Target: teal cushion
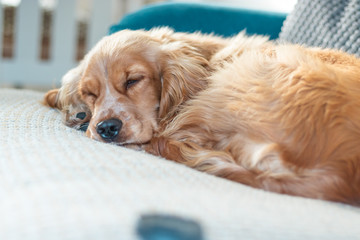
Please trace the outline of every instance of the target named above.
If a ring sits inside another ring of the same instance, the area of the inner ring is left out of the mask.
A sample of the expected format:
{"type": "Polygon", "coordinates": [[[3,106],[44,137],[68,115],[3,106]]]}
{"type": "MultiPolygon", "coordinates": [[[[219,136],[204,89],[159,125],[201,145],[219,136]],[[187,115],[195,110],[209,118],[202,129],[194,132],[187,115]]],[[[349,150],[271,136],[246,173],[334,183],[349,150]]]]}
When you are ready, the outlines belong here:
{"type": "Polygon", "coordinates": [[[199,31],[203,33],[212,33],[226,37],[231,36],[245,29],[248,34],[257,34],[268,35],[272,39],[276,39],[280,33],[283,22],[287,14],[279,13],[249,10],[231,7],[216,5],[185,3],[175,3],[169,2],[154,5],[150,5],[134,13],[127,15],[117,24],[113,25],[110,29],[110,34],[125,29],[130,29],[135,30],[140,29],[144,29],[148,30],[157,26],[168,26],[179,32],[192,32],[199,31]]]}

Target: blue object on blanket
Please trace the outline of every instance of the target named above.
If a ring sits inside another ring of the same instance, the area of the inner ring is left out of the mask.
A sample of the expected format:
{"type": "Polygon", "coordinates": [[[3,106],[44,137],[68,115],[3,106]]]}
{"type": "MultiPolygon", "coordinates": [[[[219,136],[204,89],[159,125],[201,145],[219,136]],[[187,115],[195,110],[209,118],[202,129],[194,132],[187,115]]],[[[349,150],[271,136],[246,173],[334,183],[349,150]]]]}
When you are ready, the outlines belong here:
{"type": "Polygon", "coordinates": [[[143,240],[203,240],[203,236],[201,226],[195,221],[174,216],[166,215],[150,214],[152,215],[143,215],[139,221],[137,227],[137,233],[141,238],[143,240]]]}

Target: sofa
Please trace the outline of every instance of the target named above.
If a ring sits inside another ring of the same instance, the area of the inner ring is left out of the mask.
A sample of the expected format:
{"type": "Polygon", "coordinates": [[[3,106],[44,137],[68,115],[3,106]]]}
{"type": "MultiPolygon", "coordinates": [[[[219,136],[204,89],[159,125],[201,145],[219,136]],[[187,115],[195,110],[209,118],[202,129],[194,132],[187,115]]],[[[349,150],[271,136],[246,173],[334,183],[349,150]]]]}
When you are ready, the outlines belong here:
{"type": "MultiPolygon", "coordinates": [[[[83,132],[64,126],[59,112],[42,105],[43,92],[2,88],[0,95],[0,239],[9,240],[122,240],[190,240],[289,239],[307,240],[332,239],[360,239],[360,208],[337,203],[278,194],[256,189],[197,171],[176,163],[138,151],[99,142],[87,138],[83,132]]],[[[248,32],[268,35],[273,39],[278,39],[286,14],[253,11],[213,5],[165,3],[148,6],[125,17],[117,24],[110,28],[110,33],[126,28],[135,29],[146,29],[156,26],[169,25],[177,31],[199,31],[228,36],[244,29],[248,32]],[[188,17],[196,14],[196,19],[188,17]]]]}

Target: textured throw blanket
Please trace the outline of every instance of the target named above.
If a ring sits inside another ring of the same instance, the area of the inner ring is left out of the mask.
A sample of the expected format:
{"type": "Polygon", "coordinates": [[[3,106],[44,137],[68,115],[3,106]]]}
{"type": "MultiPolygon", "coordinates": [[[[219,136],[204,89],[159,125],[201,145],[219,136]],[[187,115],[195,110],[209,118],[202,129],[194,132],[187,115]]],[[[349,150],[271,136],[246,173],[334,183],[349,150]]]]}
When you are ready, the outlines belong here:
{"type": "Polygon", "coordinates": [[[277,194],[255,189],[212,176],[148,154],[108,144],[97,142],[86,137],[84,133],[64,126],[59,113],[40,104],[43,93],[22,90],[0,89],[0,240],[141,240],[136,234],[137,227],[142,235],[159,233],[158,229],[173,235],[175,231],[199,232],[196,227],[201,226],[205,240],[273,239],[312,240],[325,239],[360,239],[360,209],[339,204],[277,194]],[[176,216],[168,218],[160,217],[163,215],[176,216]]]}
{"type": "Polygon", "coordinates": [[[289,15],[284,23],[282,30],[279,37],[280,41],[303,44],[310,46],[317,46],[327,48],[334,48],[342,50],[355,55],[360,56],[360,0],[299,0],[295,7],[294,11],[289,15]]]}
{"type": "MultiPolygon", "coordinates": [[[[177,232],[200,234],[207,240],[273,239],[282,240],[330,240],[335,239],[360,240],[360,208],[329,202],[277,194],[256,189],[215,177],[145,153],[94,141],[86,137],[84,133],[64,126],[59,113],[40,104],[44,94],[39,92],[0,88],[0,240],[96,240],[191,239],[189,238],[169,238],[169,234],[180,236],[177,232]]],[[[359,27],[360,15],[359,0],[299,0],[295,10],[287,19],[280,36],[280,40],[313,46],[334,47],[359,55],[359,27]]]]}

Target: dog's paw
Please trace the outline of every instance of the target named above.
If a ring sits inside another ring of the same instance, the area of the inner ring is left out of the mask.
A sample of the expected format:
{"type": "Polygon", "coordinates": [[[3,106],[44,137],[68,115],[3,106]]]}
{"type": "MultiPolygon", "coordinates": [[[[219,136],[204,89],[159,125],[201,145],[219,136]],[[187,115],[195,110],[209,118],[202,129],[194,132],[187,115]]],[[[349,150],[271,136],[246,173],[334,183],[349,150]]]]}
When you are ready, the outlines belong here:
{"type": "Polygon", "coordinates": [[[86,131],[89,125],[89,122],[91,118],[91,114],[88,112],[77,112],[73,114],[66,114],[65,125],[72,128],[82,131],[86,131]]]}

